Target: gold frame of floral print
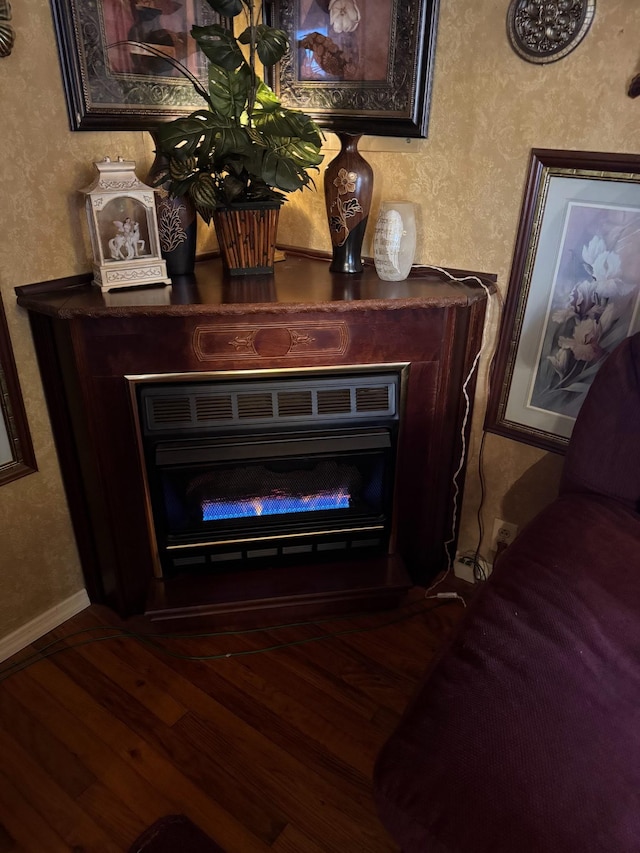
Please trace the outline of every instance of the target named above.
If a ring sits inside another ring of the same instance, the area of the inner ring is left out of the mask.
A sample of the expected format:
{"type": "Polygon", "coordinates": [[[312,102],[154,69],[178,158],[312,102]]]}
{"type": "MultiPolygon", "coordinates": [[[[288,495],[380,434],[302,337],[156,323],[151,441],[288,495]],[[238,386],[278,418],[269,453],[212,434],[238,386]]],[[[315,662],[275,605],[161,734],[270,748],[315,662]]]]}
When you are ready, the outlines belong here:
{"type": "MultiPolygon", "coordinates": [[[[558,453],[565,453],[578,410],[599,366],[618,342],[640,329],[640,273],[630,289],[623,260],[619,271],[615,265],[621,260],[613,241],[625,222],[640,223],[640,157],[636,155],[535,149],[531,152],[502,323],[493,367],[484,430],[558,453]]],[[[640,234],[624,242],[624,258],[636,252],[640,261],[640,234]]]]}
{"type": "Polygon", "coordinates": [[[10,482],[37,470],[37,466],[18,378],[2,300],[0,295],[0,432],[2,439],[3,452],[0,456],[0,485],[10,482]],[[4,446],[7,446],[7,459],[4,455],[4,446]]]}

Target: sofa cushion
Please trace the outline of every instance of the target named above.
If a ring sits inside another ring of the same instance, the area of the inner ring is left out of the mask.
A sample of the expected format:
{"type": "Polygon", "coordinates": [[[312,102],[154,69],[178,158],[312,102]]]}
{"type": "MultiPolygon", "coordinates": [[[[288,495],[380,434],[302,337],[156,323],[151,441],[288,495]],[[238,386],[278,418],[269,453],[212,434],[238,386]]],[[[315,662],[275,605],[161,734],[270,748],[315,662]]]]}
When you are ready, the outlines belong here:
{"type": "Polygon", "coordinates": [[[576,421],[564,462],[561,491],[588,491],[614,497],[640,512],[640,333],[624,340],[608,358],[597,373],[576,421]]]}
{"type": "Polygon", "coordinates": [[[381,820],[406,853],[638,853],[640,839],[640,516],[613,500],[582,494],[565,494],[539,515],[505,552],[488,584],[469,609],[456,636],[436,661],[396,730],[379,755],[375,771],[375,793],[381,820]]]}

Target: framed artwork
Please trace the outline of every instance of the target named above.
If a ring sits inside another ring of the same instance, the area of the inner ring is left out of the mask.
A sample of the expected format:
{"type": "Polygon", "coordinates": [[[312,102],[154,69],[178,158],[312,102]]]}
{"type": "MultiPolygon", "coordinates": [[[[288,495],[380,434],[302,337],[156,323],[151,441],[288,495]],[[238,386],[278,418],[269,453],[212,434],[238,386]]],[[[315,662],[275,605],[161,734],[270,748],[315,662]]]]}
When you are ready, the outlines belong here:
{"type": "Polygon", "coordinates": [[[339,4],[328,0],[269,0],[267,10],[270,24],[285,31],[289,40],[289,50],[271,76],[269,83],[287,107],[301,109],[313,117],[319,125],[331,131],[389,136],[426,137],[431,94],[439,0],[366,0],[342,0],[339,4]]]}
{"type": "Polygon", "coordinates": [[[14,360],[3,304],[0,297],[0,485],[10,482],[37,470],[36,462],[14,360]]]}
{"type": "Polygon", "coordinates": [[[488,431],[557,452],[564,452],[583,401],[596,374],[609,353],[625,338],[640,330],[640,156],[594,153],[533,149],[530,162],[499,341],[495,360],[485,426],[488,431]]]}
{"type": "Polygon", "coordinates": [[[11,53],[15,39],[15,32],[10,23],[12,16],[11,8],[8,0],[0,0],[0,58],[8,57],[11,53]]]}
{"type": "Polygon", "coordinates": [[[204,105],[187,79],[170,63],[134,45],[116,44],[129,40],[161,50],[182,63],[207,86],[207,63],[190,34],[191,26],[218,23],[228,26],[228,21],[215,14],[204,0],[51,0],[54,22],[71,130],[147,130],[162,122],[190,113],[204,105]]]}

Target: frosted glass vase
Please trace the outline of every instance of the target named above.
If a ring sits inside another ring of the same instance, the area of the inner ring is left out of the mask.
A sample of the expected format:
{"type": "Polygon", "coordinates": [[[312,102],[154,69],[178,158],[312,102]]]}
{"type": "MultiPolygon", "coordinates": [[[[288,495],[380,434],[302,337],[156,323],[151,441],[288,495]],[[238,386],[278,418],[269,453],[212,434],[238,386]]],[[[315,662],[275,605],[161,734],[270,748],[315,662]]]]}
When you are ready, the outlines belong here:
{"type": "Polygon", "coordinates": [[[409,274],[415,257],[416,245],[416,231],[415,208],[414,203],[402,201],[390,201],[381,203],[374,235],[374,259],[376,271],[380,279],[387,281],[403,281],[409,274]]]}

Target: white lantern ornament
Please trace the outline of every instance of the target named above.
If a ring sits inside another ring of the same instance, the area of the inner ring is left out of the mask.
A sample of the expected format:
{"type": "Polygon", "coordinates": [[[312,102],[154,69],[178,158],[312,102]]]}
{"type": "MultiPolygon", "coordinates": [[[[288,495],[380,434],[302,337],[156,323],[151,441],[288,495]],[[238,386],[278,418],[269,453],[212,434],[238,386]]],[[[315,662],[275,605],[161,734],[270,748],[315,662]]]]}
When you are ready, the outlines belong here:
{"type": "Polygon", "coordinates": [[[118,157],[116,161],[106,157],[94,163],[98,173],[92,184],[80,191],[86,195],[86,208],[94,260],[93,267],[93,283],[105,291],[117,288],[156,284],[172,284],[166,269],[166,262],[161,256],[155,205],[155,190],[141,182],[135,174],[135,162],[118,157]]]}

